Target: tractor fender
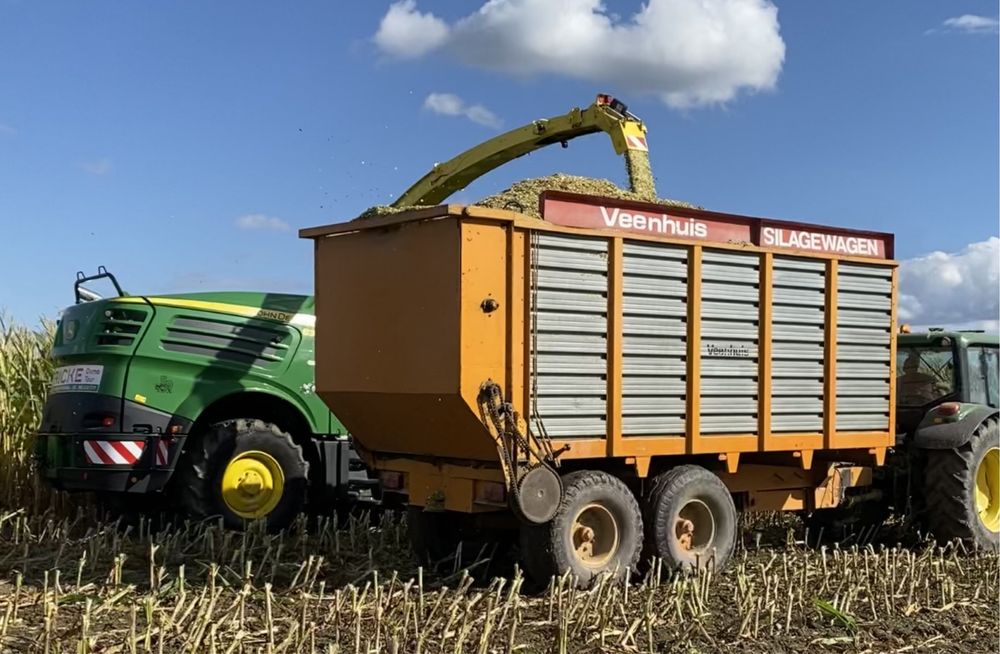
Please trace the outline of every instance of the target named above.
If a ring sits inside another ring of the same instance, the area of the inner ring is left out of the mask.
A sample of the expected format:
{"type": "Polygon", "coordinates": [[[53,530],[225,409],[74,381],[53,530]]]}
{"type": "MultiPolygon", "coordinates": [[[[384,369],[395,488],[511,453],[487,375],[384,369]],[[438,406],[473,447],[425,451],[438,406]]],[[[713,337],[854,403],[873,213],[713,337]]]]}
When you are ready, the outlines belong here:
{"type": "Polygon", "coordinates": [[[915,448],[929,450],[944,450],[957,449],[968,443],[976,430],[985,420],[998,413],[996,408],[980,405],[961,411],[956,420],[949,421],[943,420],[932,411],[926,415],[914,433],[912,444],[915,448]]]}

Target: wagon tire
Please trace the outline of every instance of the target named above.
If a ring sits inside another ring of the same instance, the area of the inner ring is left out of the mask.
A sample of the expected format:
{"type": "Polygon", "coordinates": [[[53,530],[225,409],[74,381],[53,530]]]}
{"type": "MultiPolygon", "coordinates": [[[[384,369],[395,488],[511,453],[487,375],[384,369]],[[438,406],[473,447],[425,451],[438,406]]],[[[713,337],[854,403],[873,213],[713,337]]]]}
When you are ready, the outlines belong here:
{"type": "Polygon", "coordinates": [[[732,495],[717,475],[698,465],[681,465],[656,476],[644,501],[646,527],[645,552],[647,560],[658,557],[664,566],[671,570],[690,571],[709,568],[720,569],[726,565],[735,550],[738,526],[736,510],[732,495]]]}
{"type": "Polygon", "coordinates": [[[267,531],[274,533],[290,526],[305,508],[308,491],[308,464],[299,445],[294,442],[291,436],[276,425],[261,420],[239,418],[211,424],[198,438],[190,439],[178,463],[172,490],[186,515],[198,519],[220,517],[227,528],[241,531],[250,520],[265,519],[267,531]],[[248,492],[242,493],[241,479],[232,479],[239,471],[236,466],[246,470],[249,478],[248,492]]]}
{"type": "Polygon", "coordinates": [[[635,571],[642,551],[642,516],[636,496],[620,479],[602,471],[577,471],[565,475],[562,480],[563,493],[559,508],[554,518],[544,525],[521,525],[521,558],[528,576],[536,584],[544,583],[552,577],[570,573],[577,587],[587,587],[604,573],[616,578],[624,577],[628,571],[635,571]]]}
{"type": "Polygon", "coordinates": [[[1000,548],[1000,501],[997,488],[1000,471],[1000,433],[997,417],[986,420],[977,428],[969,442],[957,449],[929,451],[924,486],[927,510],[926,518],[931,532],[941,544],[958,539],[966,546],[976,550],[998,552],[1000,548]]]}

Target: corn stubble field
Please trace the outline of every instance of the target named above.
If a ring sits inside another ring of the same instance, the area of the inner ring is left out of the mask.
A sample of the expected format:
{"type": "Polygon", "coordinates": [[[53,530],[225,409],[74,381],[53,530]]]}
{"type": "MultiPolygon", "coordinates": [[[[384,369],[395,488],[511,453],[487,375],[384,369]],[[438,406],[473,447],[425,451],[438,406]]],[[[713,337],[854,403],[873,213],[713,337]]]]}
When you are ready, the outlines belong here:
{"type": "Polygon", "coordinates": [[[45,358],[52,328],[33,330],[3,322],[0,335],[0,652],[80,653],[143,652],[571,652],[988,652],[997,650],[999,565],[996,556],[972,556],[952,546],[941,548],[909,538],[900,546],[889,532],[869,542],[825,549],[805,548],[797,518],[761,515],[744,525],[740,552],[726,571],[679,578],[656,569],[626,583],[605,580],[584,592],[559,579],[531,593],[516,568],[489,582],[481,572],[487,561],[466,569],[420,570],[407,552],[405,522],[388,516],[376,527],[359,518],[339,527],[326,519],[302,522],[285,534],[270,535],[253,526],[241,534],[223,531],[213,524],[184,524],[152,530],[144,523],[130,527],[101,522],[87,499],[55,495],[36,483],[30,465],[30,435],[41,411],[49,368],[45,358]]]}

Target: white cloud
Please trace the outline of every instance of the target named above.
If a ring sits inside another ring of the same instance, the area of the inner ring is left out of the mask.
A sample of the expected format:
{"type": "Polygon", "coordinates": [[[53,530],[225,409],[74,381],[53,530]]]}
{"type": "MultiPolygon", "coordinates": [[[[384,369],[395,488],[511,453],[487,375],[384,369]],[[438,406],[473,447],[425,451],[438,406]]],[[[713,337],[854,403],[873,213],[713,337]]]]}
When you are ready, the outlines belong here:
{"type": "Polygon", "coordinates": [[[382,19],[374,43],[387,54],[403,58],[416,58],[435,50],[464,65],[515,75],[560,75],[607,85],[610,90],[655,94],[673,108],[728,102],[741,91],[769,90],[775,86],[784,61],[785,45],[781,36],[775,5],[769,0],[647,0],[627,19],[609,12],[602,0],[489,0],[476,11],[449,24],[430,13],[419,12],[415,0],[404,0],[394,3],[382,19]]]}
{"type": "Polygon", "coordinates": [[[78,165],[86,173],[97,176],[104,176],[111,172],[113,167],[112,161],[106,157],[94,160],[83,162],[78,165]]]}
{"type": "Polygon", "coordinates": [[[10,126],[4,123],[0,123],[0,135],[7,136],[14,136],[18,134],[17,130],[10,126]]]}
{"type": "Polygon", "coordinates": [[[498,116],[484,106],[477,104],[468,106],[463,99],[456,95],[448,93],[430,93],[424,101],[424,108],[435,113],[448,116],[462,116],[477,124],[493,128],[499,128],[503,122],[498,116]]]}
{"type": "Polygon", "coordinates": [[[393,4],[382,19],[374,38],[376,45],[386,53],[403,58],[418,57],[438,47],[447,39],[449,28],[445,22],[429,13],[422,13],[416,9],[415,0],[403,0],[393,4]]]}
{"type": "Polygon", "coordinates": [[[984,241],[973,243],[956,253],[935,252],[901,262],[899,275],[900,291],[899,320],[917,325],[987,328],[995,329],[1000,315],[1000,238],[991,237],[984,241]]]}
{"type": "Polygon", "coordinates": [[[289,224],[282,219],[260,213],[244,214],[237,218],[235,223],[239,228],[249,230],[261,230],[286,231],[290,229],[289,224]]]}
{"type": "Polygon", "coordinates": [[[931,32],[936,31],[945,31],[969,33],[997,33],[1000,22],[997,18],[993,17],[965,14],[960,16],[949,18],[944,21],[940,30],[931,30],[931,32]]]}

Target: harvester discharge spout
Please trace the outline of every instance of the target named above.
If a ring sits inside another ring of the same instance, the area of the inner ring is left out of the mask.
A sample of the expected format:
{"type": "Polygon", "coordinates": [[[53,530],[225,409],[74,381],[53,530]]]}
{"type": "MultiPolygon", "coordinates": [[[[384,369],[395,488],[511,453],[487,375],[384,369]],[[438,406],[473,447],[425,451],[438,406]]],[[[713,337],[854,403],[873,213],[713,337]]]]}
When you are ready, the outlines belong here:
{"type": "Polygon", "coordinates": [[[437,165],[408,189],[393,203],[393,207],[424,206],[436,205],[488,172],[512,160],[556,142],[566,147],[569,141],[577,137],[602,131],[609,135],[616,154],[625,156],[631,190],[646,200],[656,200],[656,190],[649,159],[645,124],[627,109],[627,105],[608,95],[600,94],[592,104],[584,109],[575,108],[566,114],[538,120],[495,137],[470,149],[443,163],[437,165]]]}

